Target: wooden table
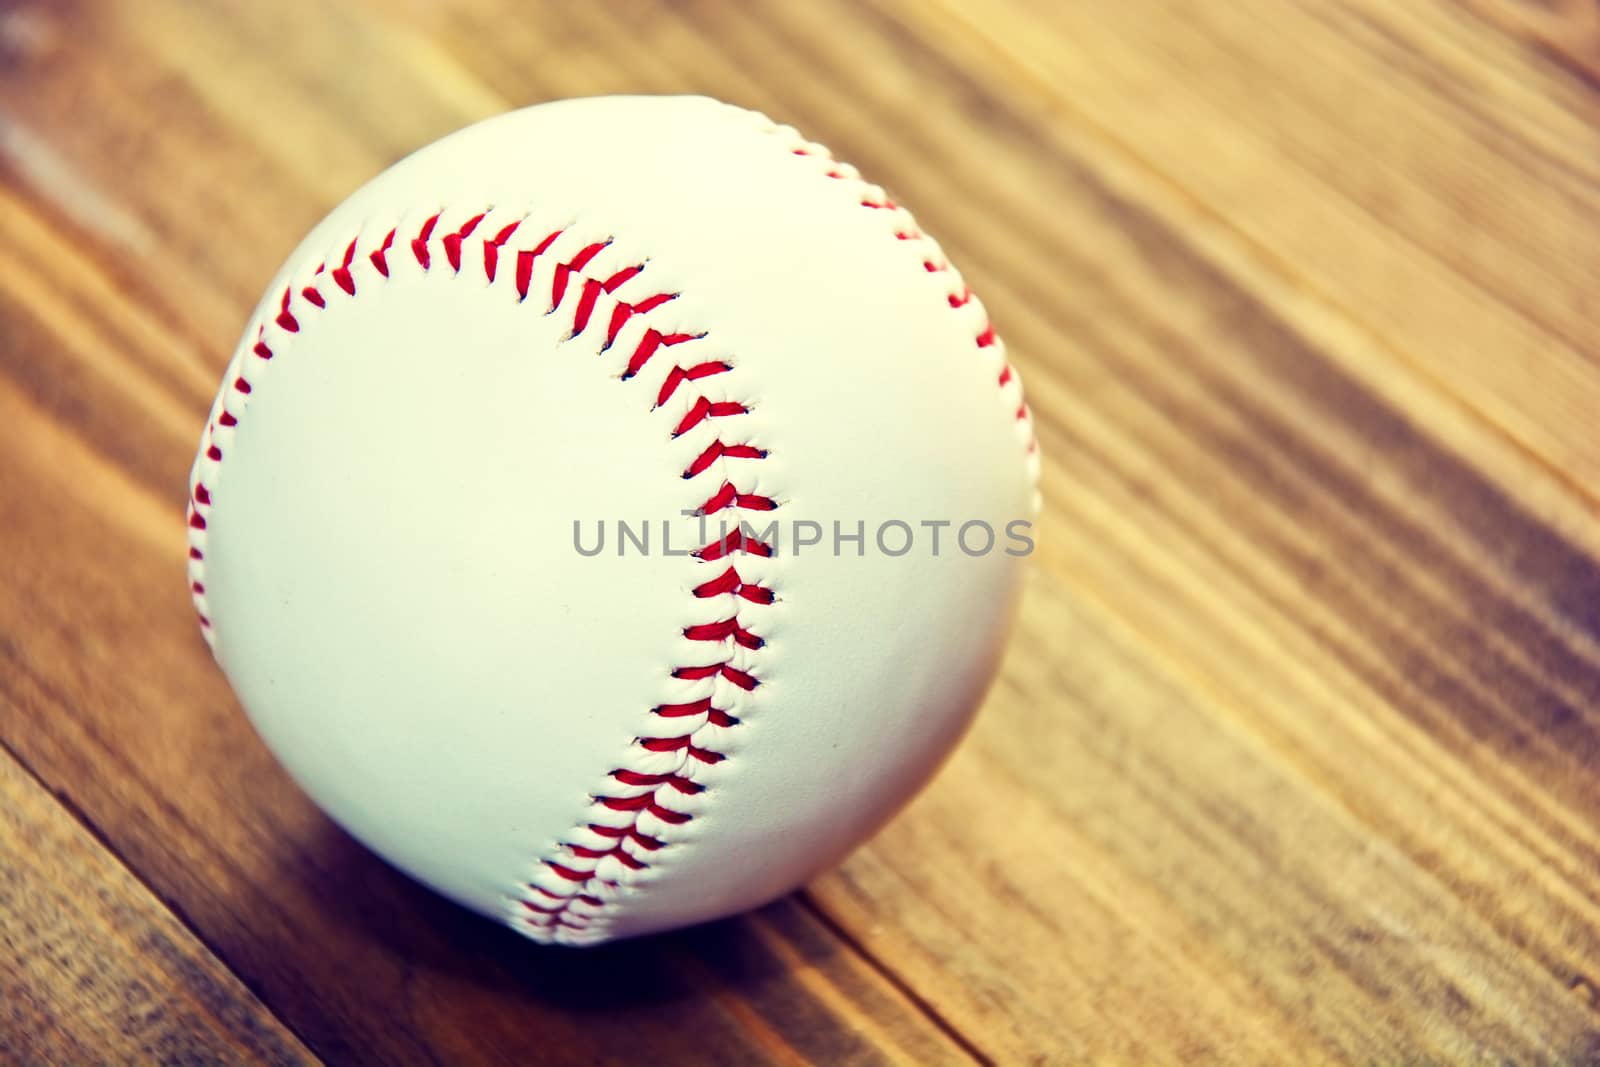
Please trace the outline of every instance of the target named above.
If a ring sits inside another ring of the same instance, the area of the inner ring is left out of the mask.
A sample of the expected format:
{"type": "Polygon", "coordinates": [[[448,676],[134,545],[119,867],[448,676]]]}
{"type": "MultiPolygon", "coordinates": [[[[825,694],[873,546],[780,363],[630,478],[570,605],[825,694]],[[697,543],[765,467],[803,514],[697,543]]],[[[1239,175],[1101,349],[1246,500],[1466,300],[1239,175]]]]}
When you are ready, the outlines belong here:
{"type": "Polygon", "coordinates": [[[1589,0],[1181,0],[712,3],[284,3],[7,0],[0,16],[0,1060],[658,1063],[1600,1063],[1600,10],[1589,0]],[[539,950],[415,887],[335,829],[291,785],[250,730],[196,632],[185,594],[181,501],[197,429],[247,310],[300,233],[359,182],[414,146],[502,108],[570,94],[705,91],[792,121],[897,192],[967,271],[1011,343],[1039,420],[1047,509],[1018,635],[978,726],[933,786],[871,844],[800,894],[736,922],[588,952],[539,950]]]}

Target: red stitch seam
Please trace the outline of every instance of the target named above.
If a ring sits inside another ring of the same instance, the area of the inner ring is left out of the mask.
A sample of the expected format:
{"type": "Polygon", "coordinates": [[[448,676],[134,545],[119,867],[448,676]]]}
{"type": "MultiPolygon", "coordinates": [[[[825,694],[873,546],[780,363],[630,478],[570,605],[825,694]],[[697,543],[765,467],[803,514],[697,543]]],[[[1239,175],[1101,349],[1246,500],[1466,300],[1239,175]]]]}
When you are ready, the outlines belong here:
{"type": "MultiPolygon", "coordinates": [[[[595,873],[607,857],[630,871],[643,871],[652,864],[637,853],[656,854],[670,845],[640,829],[639,820],[646,814],[667,825],[683,825],[695,816],[671,806],[671,797],[697,795],[707,787],[684,775],[618,767],[609,776],[620,786],[645,792],[592,797],[595,808],[629,815],[625,826],[583,821],[577,825],[613,843],[604,849],[569,841],[539,861],[576,889],[566,896],[530,883],[521,902],[534,928],[586,930],[607,905],[603,896],[620,883],[595,873]],[[579,902],[591,911],[587,916],[570,910],[579,902]]],[[[603,294],[616,304],[609,316],[605,345],[608,349],[628,322],[674,300],[676,293],[655,293],[632,302],[613,295],[644,270],[643,264],[626,267],[600,279],[582,273],[610,240],[590,244],[552,269],[551,313],[557,312],[572,293],[578,293],[570,337],[586,329],[603,294]]],[[[721,730],[738,726],[740,719],[706,699],[656,706],[651,712],[662,719],[684,722],[688,728],[674,736],[638,739],[640,751],[651,754],[681,753],[685,761],[714,766],[727,757],[699,734],[708,726],[721,730]]],[[[737,649],[758,650],[766,643],[737,612],[730,617],[684,628],[685,639],[714,646],[725,658],[737,649]]],[[[734,565],[725,565],[719,574],[692,586],[696,600],[729,595],[748,605],[763,606],[776,601],[774,589],[745,579],[734,565]]],[[[273,321],[287,333],[299,333],[306,310],[326,311],[331,295],[310,284],[296,292],[292,285],[283,291],[273,321]]],[[[672,668],[670,677],[689,681],[721,679],[747,693],[761,684],[757,676],[726,658],[672,668]]],[[[672,429],[675,438],[707,422],[748,413],[747,404],[697,395],[672,429]]],[[[671,365],[650,409],[660,409],[681,387],[733,369],[724,360],[671,365]]],[[[623,381],[633,377],[661,352],[705,336],[700,333],[665,333],[648,327],[628,361],[623,381]]],[[[682,476],[693,480],[721,460],[766,458],[767,451],[744,441],[716,438],[700,454],[682,476]]],[[[742,490],[726,476],[699,509],[707,514],[728,509],[771,510],[779,506],[771,497],[742,490]]],[[[770,557],[772,548],[738,529],[691,554],[705,565],[739,555],[770,557]]],[[[459,273],[470,261],[463,247],[487,213],[482,212],[438,239],[450,269],[459,273]]],[[[514,283],[520,301],[528,296],[535,262],[564,232],[557,229],[531,248],[517,251],[514,283]]],[[[482,240],[482,270],[490,283],[497,277],[500,252],[521,225],[515,221],[482,240]]],[[[353,268],[360,238],[350,242],[331,273],[323,263],[313,276],[328,275],[344,295],[355,296],[353,268]]],[[[434,268],[432,245],[441,214],[433,214],[408,243],[414,258],[424,272],[434,268]]],[[[188,524],[203,534],[214,493],[196,477],[188,507],[188,524]]],[[[204,551],[192,545],[189,556],[196,564],[191,588],[202,628],[213,626],[202,606],[205,587],[198,574],[204,551]]],[[[217,426],[237,426],[236,415],[223,407],[207,433],[205,456],[219,464],[224,455],[214,439],[217,426]]],[[[397,237],[392,229],[366,257],[381,278],[391,276],[387,256],[397,237]]],[[[250,352],[265,363],[279,354],[268,345],[264,325],[258,327],[250,352]]],[[[231,389],[247,398],[255,389],[241,373],[231,382],[231,389]]]]}
{"type": "MultiPolygon", "coordinates": [[[[1022,402],[1015,411],[1014,418],[1025,427],[1027,437],[1026,452],[1031,455],[1037,452],[1037,441],[1033,434],[1030,409],[1022,402]]],[[[900,210],[900,206],[886,196],[863,195],[859,200],[861,207],[892,212],[900,210]]],[[[832,158],[827,149],[819,145],[802,144],[791,148],[791,153],[796,156],[814,158],[831,163],[832,158]]],[[[985,317],[983,324],[974,338],[976,346],[981,349],[993,347],[998,339],[992,323],[985,317]]],[[[908,217],[906,225],[894,228],[893,236],[900,241],[926,240],[926,236],[908,217]]],[[[970,289],[963,285],[960,293],[947,296],[947,302],[952,309],[959,309],[968,305],[974,297],[970,289]]],[[[929,273],[943,273],[952,270],[948,262],[928,258],[922,262],[923,269],[929,273]]],[[[1003,388],[1010,383],[1014,375],[1010,364],[1005,363],[997,385],[1003,388]]],[[[855,175],[845,173],[837,167],[831,167],[824,172],[827,177],[835,179],[853,179],[855,175]]]]}

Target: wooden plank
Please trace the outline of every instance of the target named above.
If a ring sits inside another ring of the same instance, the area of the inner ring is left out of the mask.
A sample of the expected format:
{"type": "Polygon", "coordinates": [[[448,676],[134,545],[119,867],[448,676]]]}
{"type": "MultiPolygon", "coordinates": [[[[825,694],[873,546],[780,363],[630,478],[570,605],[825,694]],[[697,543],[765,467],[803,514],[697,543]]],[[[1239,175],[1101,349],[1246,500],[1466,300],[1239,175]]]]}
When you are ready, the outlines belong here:
{"type": "Polygon", "coordinates": [[[1469,15],[1432,5],[1255,3],[1200,6],[1152,1],[1114,5],[942,5],[943,17],[919,19],[937,36],[982,42],[994,52],[987,66],[995,76],[1037,95],[1199,202],[1277,270],[1362,326],[1449,396],[1457,396],[1554,468],[1600,498],[1600,449],[1590,428],[1600,395],[1588,294],[1600,284],[1600,239],[1589,222],[1600,207],[1600,140],[1592,98],[1469,15]]]}
{"type": "Polygon", "coordinates": [[[30,8],[33,30],[0,30],[0,480],[0,558],[18,561],[0,610],[0,738],[86,813],[133,867],[319,1053],[333,1059],[654,1061],[1585,1062],[1600,1055],[1600,878],[1600,556],[1592,417],[1596,397],[1594,88],[1478,0],[1468,9],[1433,3],[1022,5],[845,3],[509,5],[496,0],[324,10],[239,3],[30,8]],[[175,499],[210,386],[257,287],[308,221],[396,152],[505,103],[606,91],[708,91],[796,123],[894,189],[952,252],[993,311],[1027,380],[1045,448],[1047,513],[1017,642],[984,718],[933,789],[867,848],[798,898],[743,921],[576,957],[533,952],[408,884],[326,825],[251,737],[188,624],[175,499]]]}
{"type": "Polygon", "coordinates": [[[1600,10],[1584,0],[1546,0],[1540,3],[1527,3],[1520,0],[1461,0],[1462,6],[1477,13],[1491,24],[1537,49],[1568,68],[1591,87],[1600,87],[1600,10]]]}
{"type": "Polygon", "coordinates": [[[313,1063],[314,1057],[189,930],[4,751],[0,750],[0,930],[0,1057],[12,1063],[195,1062],[313,1063]]]}

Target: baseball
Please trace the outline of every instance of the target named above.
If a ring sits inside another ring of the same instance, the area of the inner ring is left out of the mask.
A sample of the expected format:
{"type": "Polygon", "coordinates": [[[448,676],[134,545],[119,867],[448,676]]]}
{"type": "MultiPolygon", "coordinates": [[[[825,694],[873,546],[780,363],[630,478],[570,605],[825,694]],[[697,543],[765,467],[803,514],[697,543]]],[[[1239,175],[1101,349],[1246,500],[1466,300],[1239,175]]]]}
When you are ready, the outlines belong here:
{"type": "Polygon", "coordinates": [[[781,896],[836,862],[880,827],[931,775],[968,725],[997,667],[1031,548],[1038,457],[1019,379],[979,300],[903,206],[818,145],[758,114],[703,98],[606,97],[544,104],[477,123],[398,162],[338,206],[290,256],[249,321],[206,423],[189,486],[189,579],[202,631],[260,735],[314,802],[364,844],[430,887],[541,942],[592,944],[725,917],[781,896]]]}

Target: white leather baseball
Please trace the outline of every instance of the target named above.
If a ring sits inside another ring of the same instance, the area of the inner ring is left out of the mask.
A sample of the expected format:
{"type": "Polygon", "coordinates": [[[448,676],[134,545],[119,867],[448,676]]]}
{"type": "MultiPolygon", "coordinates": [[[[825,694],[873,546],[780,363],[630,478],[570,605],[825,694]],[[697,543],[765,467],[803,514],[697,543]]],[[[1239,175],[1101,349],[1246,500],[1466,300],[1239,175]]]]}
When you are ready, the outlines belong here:
{"type": "Polygon", "coordinates": [[[966,727],[996,668],[1026,560],[1004,551],[1006,524],[1033,515],[1036,453],[1019,382],[979,303],[909,214],[820,147],[759,115],[703,98],[612,97],[558,102],[503,115],[444,138],[377,176],[318,225],[269,287],[224,377],[191,478],[190,573],[203,630],[258,731],[308,794],[357,838],[426,884],[537,939],[582,945],[735,914],[788,892],[862,842],[923,784],[966,727]],[[1002,534],[993,550],[968,555],[955,541],[958,526],[976,520],[1002,534]],[[903,556],[881,551],[875,532],[892,520],[908,524],[916,542],[903,556]],[[650,527],[650,551],[616,551],[616,520],[650,527]],[[820,524],[822,544],[790,548],[796,520],[820,524]],[[575,550],[574,522],[590,548],[603,519],[611,536],[598,556],[575,550]],[[717,522],[743,519],[751,535],[719,538],[717,522]],[[776,553],[757,535],[778,520],[776,553]]]}

